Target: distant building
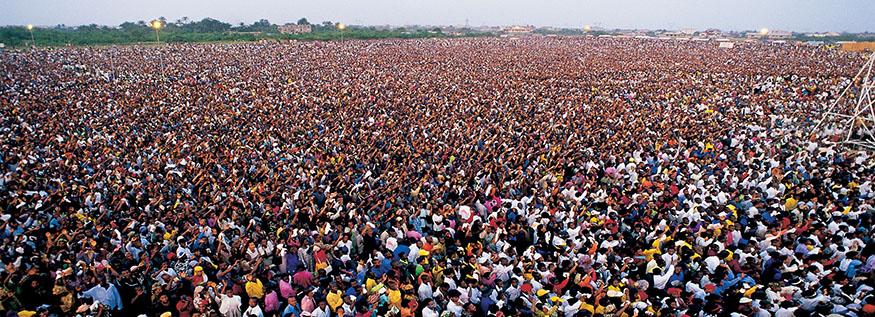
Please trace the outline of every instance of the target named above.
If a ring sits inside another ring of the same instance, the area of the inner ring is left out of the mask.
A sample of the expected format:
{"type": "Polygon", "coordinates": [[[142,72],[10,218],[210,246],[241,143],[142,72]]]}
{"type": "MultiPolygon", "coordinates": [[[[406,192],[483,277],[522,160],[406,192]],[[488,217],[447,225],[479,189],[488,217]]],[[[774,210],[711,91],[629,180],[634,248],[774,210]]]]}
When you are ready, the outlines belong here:
{"type": "Polygon", "coordinates": [[[792,33],[787,31],[771,31],[767,33],[767,38],[777,40],[781,40],[788,39],[792,37],[792,33]]]}
{"type": "Polygon", "coordinates": [[[700,36],[713,38],[722,37],[723,37],[723,33],[721,30],[712,28],[713,29],[708,29],[700,33],[700,36]]]}
{"type": "Polygon", "coordinates": [[[511,26],[513,27],[506,28],[504,31],[511,33],[529,33],[534,32],[536,28],[533,26],[511,26]]]}
{"type": "Polygon", "coordinates": [[[289,34],[293,34],[308,33],[312,32],[312,26],[308,24],[286,24],[278,27],[279,33],[289,34]]]}
{"type": "Polygon", "coordinates": [[[831,37],[840,36],[840,34],[836,32],[826,32],[824,33],[807,33],[806,36],[813,37],[819,37],[817,38],[824,37],[831,37]]]}
{"type": "Polygon", "coordinates": [[[688,36],[692,36],[696,34],[696,30],[692,29],[685,29],[678,32],[688,36]]]}
{"type": "Polygon", "coordinates": [[[746,38],[751,39],[764,39],[779,40],[783,40],[788,39],[792,37],[792,33],[787,31],[769,31],[765,34],[758,32],[752,32],[746,33],[746,38]]]}
{"type": "Polygon", "coordinates": [[[616,30],[615,33],[619,35],[625,35],[623,36],[633,37],[637,35],[640,35],[637,30],[634,30],[624,29],[622,30],[616,30]]]}

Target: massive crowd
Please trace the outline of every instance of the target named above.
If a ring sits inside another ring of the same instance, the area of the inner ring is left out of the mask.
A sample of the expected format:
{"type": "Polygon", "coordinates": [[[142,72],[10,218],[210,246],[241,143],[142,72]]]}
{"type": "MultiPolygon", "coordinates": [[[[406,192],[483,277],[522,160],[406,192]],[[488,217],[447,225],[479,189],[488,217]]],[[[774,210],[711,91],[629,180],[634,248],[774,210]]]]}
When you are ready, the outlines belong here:
{"type": "Polygon", "coordinates": [[[818,110],[838,95],[864,60],[862,55],[807,45],[744,42],[726,50],[714,42],[580,37],[405,40],[45,49],[0,52],[0,240],[0,310],[8,316],[321,316],[758,316],[868,316],[874,313],[873,157],[809,136],[818,110]]]}

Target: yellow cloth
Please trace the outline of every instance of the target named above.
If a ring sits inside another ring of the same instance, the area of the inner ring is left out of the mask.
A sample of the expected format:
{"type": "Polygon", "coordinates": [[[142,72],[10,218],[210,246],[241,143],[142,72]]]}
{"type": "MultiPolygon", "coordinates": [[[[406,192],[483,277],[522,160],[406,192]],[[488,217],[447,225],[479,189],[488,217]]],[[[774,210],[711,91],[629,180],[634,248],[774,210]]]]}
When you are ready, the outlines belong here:
{"type": "Polygon", "coordinates": [[[746,297],[750,297],[757,289],[759,287],[755,285],[748,290],[743,293],[743,295],[746,297]]]}
{"type": "Polygon", "coordinates": [[[652,260],[654,256],[654,254],[658,254],[660,253],[659,249],[657,249],[653,248],[655,249],[650,249],[643,251],[644,257],[645,255],[645,260],[648,261],[652,260]]]}
{"type": "Polygon", "coordinates": [[[382,283],[378,284],[377,283],[374,287],[369,290],[369,293],[378,293],[380,289],[384,288],[384,284],[382,283]]]}
{"type": "Polygon", "coordinates": [[[786,211],[791,211],[795,209],[796,209],[797,205],[798,205],[798,201],[792,197],[789,197],[785,202],[785,206],[784,204],[785,210],[786,211]]]}
{"type": "Polygon", "coordinates": [[[377,283],[374,279],[368,278],[366,281],[366,289],[370,291],[371,290],[377,285],[377,283]]]}
{"type": "Polygon", "coordinates": [[[595,313],[595,307],[592,305],[588,304],[585,302],[581,302],[581,304],[579,310],[583,311],[584,310],[589,311],[591,315],[595,313]]]}
{"type": "Polygon", "coordinates": [[[394,306],[399,307],[401,306],[402,295],[400,291],[401,290],[397,290],[387,289],[388,299],[389,297],[390,304],[394,306]]]}
{"type": "Polygon", "coordinates": [[[342,292],[340,290],[333,292],[329,292],[327,296],[326,295],[326,300],[329,306],[331,307],[332,311],[336,311],[337,307],[341,306],[343,303],[342,296],[342,292]]]}
{"type": "Polygon", "coordinates": [[[560,306],[559,305],[555,305],[555,306],[550,307],[546,313],[541,310],[535,310],[535,315],[538,317],[547,317],[554,316],[560,306]]]}
{"type": "Polygon", "coordinates": [[[253,281],[246,282],[245,289],[249,297],[253,298],[257,298],[261,299],[264,295],[263,289],[263,285],[261,281],[257,279],[253,281]]]}

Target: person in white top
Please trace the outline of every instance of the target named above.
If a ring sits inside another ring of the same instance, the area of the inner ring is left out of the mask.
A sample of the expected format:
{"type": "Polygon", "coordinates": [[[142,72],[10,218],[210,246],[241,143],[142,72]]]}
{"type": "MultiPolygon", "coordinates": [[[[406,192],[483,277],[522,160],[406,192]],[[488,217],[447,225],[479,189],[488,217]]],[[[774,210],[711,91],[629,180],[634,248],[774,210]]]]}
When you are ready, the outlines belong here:
{"type": "Polygon", "coordinates": [[[220,294],[216,300],[219,304],[219,311],[222,316],[227,317],[240,317],[241,315],[240,306],[241,308],[242,302],[240,296],[233,294],[231,288],[225,288],[224,291],[225,294],[220,294]]]}
{"type": "Polygon", "coordinates": [[[460,300],[460,292],[455,290],[451,290],[448,294],[450,300],[447,305],[446,309],[452,313],[456,317],[461,317],[464,310],[464,304],[460,300]]]}
{"type": "Polygon", "coordinates": [[[420,300],[430,299],[433,298],[433,291],[431,279],[428,275],[422,275],[422,283],[419,287],[417,292],[420,300]]]}
{"type": "Polygon", "coordinates": [[[657,271],[659,268],[655,269],[653,278],[654,282],[654,287],[661,290],[665,290],[668,281],[674,272],[674,267],[675,267],[674,263],[668,267],[665,272],[657,271]]]}
{"type": "Polygon", "coordinates": [[[324,301],[320,301],[317,307],[311,312],[311,316],[316,317],[328,317],[331,315],[331,311],[326,302],[324,301]]]}
{"type": "Polygon", "coordinates": [[[249,306],[244,313],[244,317],[264,317],[262,309],[258,306],[257,299],[253,298],[249,298],[249,306]]]}
{"type": "Polygon", "coordinates": [[[432,299],[427,299],[423,300],[423,302],[424,307],[425,306],[422,311],[422,316],[425,317],[435,317],[439,316],[439,309],[436,304],[432,299]]]}

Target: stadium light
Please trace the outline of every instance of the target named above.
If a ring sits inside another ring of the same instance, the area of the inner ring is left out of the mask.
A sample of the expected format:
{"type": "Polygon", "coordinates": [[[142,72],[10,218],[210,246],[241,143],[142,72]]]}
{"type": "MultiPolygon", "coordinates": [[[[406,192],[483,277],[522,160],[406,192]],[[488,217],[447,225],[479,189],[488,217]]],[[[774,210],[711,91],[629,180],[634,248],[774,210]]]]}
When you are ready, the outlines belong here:
{"type": "Polygon", "coordinates": [[[160,39],[158,30],[162,27],[162,25],[161,21],[156,20],[151,23],[151,26],[155,29],[156,33],[156,42],[160,42],[160,39]]]}
{"type": "Polygon", "coordinates": [[[760,29],[759,33],[763,36],[767,35],[769,32],[770,31],[766,28],[761,28],[763,29],[760,29]]]}
{"type": "Polygon", "coordinates": [[[339,24],[338,27],[339,31],[340,29],[341,35],[341,42],[343,43],[344,40],[343,35],[343,30],[347,27],[343,24],[339,24]]]}
{"type": "Polygon", "coordinates": [[[33,34],[33,30],[34,26],[32,24],[28,24],[27,27],[31,35],[32,39],[32,46],[35,46],[35,39],[33,34]]]}

